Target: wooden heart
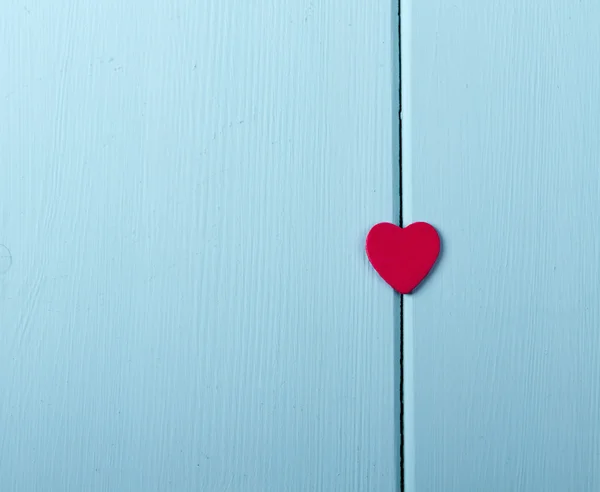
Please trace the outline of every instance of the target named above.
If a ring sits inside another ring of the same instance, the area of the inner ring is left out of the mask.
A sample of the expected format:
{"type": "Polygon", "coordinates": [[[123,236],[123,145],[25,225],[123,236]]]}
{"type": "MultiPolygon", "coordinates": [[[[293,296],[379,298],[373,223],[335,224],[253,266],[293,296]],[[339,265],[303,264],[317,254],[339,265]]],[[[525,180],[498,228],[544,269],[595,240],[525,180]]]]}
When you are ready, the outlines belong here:
{"type": "Polygon", "coordinates": [[[402,294],[409,294],[420,284],[430,271],[437,259],[440,251],[440,238],[434,227],[424,222],[417,222],[403,228],[390,223],[379,223],[372,227],[366,238],[366,252],[370,262],[379,275],[395,290],[402,294]]]}

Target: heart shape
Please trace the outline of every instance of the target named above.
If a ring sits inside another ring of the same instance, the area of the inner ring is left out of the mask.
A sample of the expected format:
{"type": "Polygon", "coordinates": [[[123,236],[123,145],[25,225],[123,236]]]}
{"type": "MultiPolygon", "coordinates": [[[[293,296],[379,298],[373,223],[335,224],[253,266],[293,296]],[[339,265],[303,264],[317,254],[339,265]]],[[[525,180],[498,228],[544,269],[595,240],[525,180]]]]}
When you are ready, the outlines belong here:
{"type": "Polygon", "coordinates": [[[399,227],[393,224],[384,222],[377,224],[371,228],[366,239],[366,252],[370,262],[379,275],[395,290],[402,294],[409,294],[417,287],[428,274],[438,258],[440,250],[440,238],[434,227],[424,222],[416,222],[404,228],[399,227]]]}

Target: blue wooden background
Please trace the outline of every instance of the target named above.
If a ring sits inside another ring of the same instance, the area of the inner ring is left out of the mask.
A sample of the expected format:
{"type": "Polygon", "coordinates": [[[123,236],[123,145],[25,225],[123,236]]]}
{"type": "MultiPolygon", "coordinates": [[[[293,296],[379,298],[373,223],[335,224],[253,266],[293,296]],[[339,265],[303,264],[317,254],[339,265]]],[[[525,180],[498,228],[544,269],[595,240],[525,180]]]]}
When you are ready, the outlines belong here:
{"type": "Polygon", "coordinates": [[[370,269],[363,248],[365,234],[375,221],[394,221],[399,214],[398,59],[397,8],[392,1],[331,1],[153,0],[145,1],[7,0],[0,16],[0,245],[0,470],[0,491],[128,491],[134,492],[395,491],[399,483],[399,300],[370,269]]]}
{"type": "Polygon", "coordinates": [[[595,0],[541,2],[457,0],[402,1],[403,151],[403,209],[405,221],[429,220],[441,230],[444,254],[431,279],[405,303],[406,347],[406,490],[457,492],[594,492],[600,490],[600,3],[595,0]]]}
{"type": "MultiPolygon", "coordinates": [[[[397,8],[394,1],[306,1],[177,0],[80,2],[73,0],[8,0],[0,20],[0,491],[399,491],[399,300],[369,268],[363,249],[364,236],[373,222],[396,221],[399,212],[397,8]]],[[[600,26],[600,4],[593,1],[502,2],[402,0],[403,220],[428,220],[441,231],[443,255],[431,278],[404,303],[405,481],[407,491],[563,492],[600,491],[600,237],[597,233],[600,198],[600,26]]]]}

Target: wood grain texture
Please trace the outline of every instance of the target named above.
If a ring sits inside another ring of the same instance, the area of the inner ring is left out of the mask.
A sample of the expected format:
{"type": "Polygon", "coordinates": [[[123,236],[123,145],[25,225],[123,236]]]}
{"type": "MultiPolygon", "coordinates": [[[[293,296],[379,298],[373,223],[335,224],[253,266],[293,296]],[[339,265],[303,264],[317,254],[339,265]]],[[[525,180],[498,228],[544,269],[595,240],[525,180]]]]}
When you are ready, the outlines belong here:
{"type": "Polygon", "coordinates": [[[439,229],[444,243],[441,261],[426,285],[407,301],[407,430],[407,491],[559,492],[600,490],[600,239],[598,232],[600,203],[600,27],[600,4],[594,1],[498,2],[424,0],[401,5],[403,57],[403,150],[406,220],[428,220],[439,229]]]}
{"type": "Polygon", "coordinates": [[[398,122],[397,11],[391,1],[301,1],[176,0],[79,2],[74,0],[7,1],[0,17],[0,115],[0,241],[10,252],[12,263],[0,278],[0,491],[211,491],[397,491],[399,435],[398,300],[367,263],[363,247],[367,231],[375,221],[393,221],[398,211],[398,122]]]}

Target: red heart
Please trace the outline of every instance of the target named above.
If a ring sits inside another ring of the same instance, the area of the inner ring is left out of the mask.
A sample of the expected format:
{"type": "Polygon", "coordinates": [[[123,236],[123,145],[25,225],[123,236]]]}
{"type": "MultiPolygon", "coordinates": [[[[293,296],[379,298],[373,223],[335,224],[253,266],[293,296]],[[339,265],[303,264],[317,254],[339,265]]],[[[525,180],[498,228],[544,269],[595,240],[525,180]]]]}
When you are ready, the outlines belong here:
{"type": "Polygon", "coordinates": [[[379,275],[393,288],[402,294],[410,294],[428,274],[438,258],[440,247],[440,238],[434,227],[424,222],[417,222],[403,228],[390,223],[379,223],[372,227],[366,238],[366,252],[370,262],[379,275]]]}

